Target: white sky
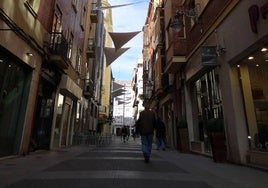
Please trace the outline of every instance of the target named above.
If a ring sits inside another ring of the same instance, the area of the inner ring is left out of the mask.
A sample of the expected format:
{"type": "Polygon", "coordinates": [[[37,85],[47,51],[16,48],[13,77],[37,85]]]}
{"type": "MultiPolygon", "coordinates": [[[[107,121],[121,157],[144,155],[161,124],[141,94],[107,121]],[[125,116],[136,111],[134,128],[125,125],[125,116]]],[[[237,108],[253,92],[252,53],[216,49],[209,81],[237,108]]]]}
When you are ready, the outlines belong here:
{"type": "MultiPolygon", "coordinates": [[[[143,26],[144,26],[148,8],[149,0],[108,0],[111,6],[123,4],[133,3],[140,2],[137,4],[112,9],[113,21],[113,28],[114,32],[127,32],[142,31],[143,26]]],[[[112,67],[113,77],[117,80],[131,80],[133,75],[133,70],[138,58],[142,57],[143,37],[143,32],[141,32],[130,40],[124,47],[131,47],[123,54],[112,63],[112,67]]]]}

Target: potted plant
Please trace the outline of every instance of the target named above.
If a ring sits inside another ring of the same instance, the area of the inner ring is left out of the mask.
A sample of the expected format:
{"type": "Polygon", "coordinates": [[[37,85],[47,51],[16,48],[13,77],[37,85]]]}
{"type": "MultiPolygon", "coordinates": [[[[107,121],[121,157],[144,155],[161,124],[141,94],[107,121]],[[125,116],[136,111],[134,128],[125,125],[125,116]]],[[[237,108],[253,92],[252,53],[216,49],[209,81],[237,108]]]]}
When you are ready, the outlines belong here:
{"type": "Polygon", "coordinates": [[[179,122],[178,120],[177,128],[179,129],[183,129],[187,128],[187,121],[185,120],[180,120],[179,122]]]}
{"type": "Polygon", "coordinates": [[[183,152],[187,152],[191,151],[189,149],[189,138],[187,122],[186,120],[179,120],[176,127],[177,129],[177,147],[179,151],[183,152]]]}
{"type": "Polygon", "coordinates": [[[225,162],[226,160],[226,146],[224,128],[224,124],[223,119],[217,118],[212,118],[207,121],[207,132],[210,140],[213,158],[214,161],[217,162],[225,162]]]}
{"type": "Polygon", "coordinates": [[[223,133],[224,133],[224,130],[223,119],[216,118],[212,118],[208,120],[207,123],[207,132],[212,134],[223,133]]]}

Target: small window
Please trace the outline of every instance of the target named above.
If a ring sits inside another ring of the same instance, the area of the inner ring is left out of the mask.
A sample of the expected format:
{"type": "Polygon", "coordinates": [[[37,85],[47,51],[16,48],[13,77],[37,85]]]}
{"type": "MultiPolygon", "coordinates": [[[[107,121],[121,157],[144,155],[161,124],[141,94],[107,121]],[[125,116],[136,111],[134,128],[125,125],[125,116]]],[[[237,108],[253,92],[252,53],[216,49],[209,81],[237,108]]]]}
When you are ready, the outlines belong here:
{"type": "Polygon", "coordinates": [[[27,9],[35,18],[37,17],[37,13],[39,8],[40,2],[40,0],[28,0],[24,2],[24,4],[27,9]]]}
{"type": "Polygon", "coordinates": [[[74,37],[73,33],[69,30],[68,29],[66,36],[68,43],[68,49],[67,56],[70,61],[72,57],[72,55],[73,41],[74,37]]]}
{"type": "Polygon", "coordinates": [[[208,4],[210,0],[195,0],[195,6],[197,7],[198,11],[198,15],[200,16],[208,4]]]}
{"type": "MultiPolygon", "coordinates": [[[[194,6],[194,9],[196,9],[198,16],[199,17],[203,12],[208,4],[210,0],[195,0],[192,2],[194,6]]],[[[197,19],[192,19],[191,22],[192,27],[197,21],[197,19]]]]}
{"type": "Polygon", "coordinates": [[[78,0],[72,0],[72,6],[75,13],[77,13],[77,10],[78,0]]]}
{"type": "Polygon", "coordinates": [[[86,22],[86,8],[84,5],[81,12],[80,22],[80,26],[82,30],[83,31],[84,31],[86,22]]]}
{"type": "Polygon", "coordinates": [[[82,50],[79,48],[78,47],[76,61],[76,65],[75,69],[80,75],[81,73],[81,64],[82,66],[81,60],[82,62],[81,58],[82,54],[82,50]]]}

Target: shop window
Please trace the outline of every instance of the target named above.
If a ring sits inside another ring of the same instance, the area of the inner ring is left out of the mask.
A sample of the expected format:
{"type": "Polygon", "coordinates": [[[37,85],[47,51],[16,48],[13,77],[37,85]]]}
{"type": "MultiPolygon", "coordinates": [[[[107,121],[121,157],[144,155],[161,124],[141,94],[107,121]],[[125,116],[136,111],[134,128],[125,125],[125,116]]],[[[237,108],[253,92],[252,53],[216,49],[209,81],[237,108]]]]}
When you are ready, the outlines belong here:
{"type": "Polygon", "coordinates": [[[19,143],[16,143],[20,137],[21,132],[23,124],[23,119],[26,108],[24,101],[27,101],[26,95],[27,87],[27,73],[25,68],[16,63],[16,60],[10,56],[9,56],[7,51],[4,51],[0,46],[0,109],[0,157],[15,154],[16,150],[15,148],[19,148],[19,143]]]}
{"type": "Polygon", "coordinates": [[[206,152],[210,152],[210,145],[206,128],[207,123],[209,119],[216,118],[223,119],[222,105],[221,101],[221,92],[219,86],[219,77],[216,71],[212,70],[199,78],[194,84],[193,92],[194,98],[194,102],[196,106],[195,111],[197,112],[196,115],[197,122],[195,122],[195,134],[198,134],[194,137],[199,139],[199,141],[204,141],[205,151],[206,152]]]}
{"type": "MultiPolygon", "coordinates": [[[[250,66],[248,70],[249,70],[250,83],[251,87],[252,97],[254,105],[255,110],[256,120],[257,129],[253,129],[253,130],[257,130],[257,132],[255,133],[250,133],[253,134],[254,139],[255,147],[262,151],[268,151],[268,90],[267,83],[268,77],[267,70],[268,72],[268,67],[267,63],[263,62],[265,63],[259,63],[258,66],[250,66]]],[[[252,129],[251,127],[250,130],[252,130],[252,129]]]]}
{"type": "Polygon", "coordinates": [[[55,127],[53,133],[53,148],[58,148],[60,143],[60,129],[62,116],[63,112],[63,108],[64,96],[60,94],[59,94],[57,106],[57,111],[56,122],[55,127]]]}
{"type": "Polygon", "coordinates": [[[76,110],[75,122],[74,133],[75,135],[79,135],[82,132],[83,128],[82,116],[83,114],[81,102],[79,101],[78,103],[77,101],[76,110]]]}

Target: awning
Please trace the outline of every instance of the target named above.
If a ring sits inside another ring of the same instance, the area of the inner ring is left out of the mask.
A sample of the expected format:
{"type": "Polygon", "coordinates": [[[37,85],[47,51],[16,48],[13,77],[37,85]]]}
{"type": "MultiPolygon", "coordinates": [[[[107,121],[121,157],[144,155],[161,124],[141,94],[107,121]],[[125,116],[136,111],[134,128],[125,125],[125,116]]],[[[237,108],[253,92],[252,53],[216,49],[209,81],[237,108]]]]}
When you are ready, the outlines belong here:
{"type": "Polygon", "coordinates": [[[123,95],[126,90],[123,88],[122,88],[112,91],[112,96],[113,98],[118,96],[123,95]]]}
{"type": "Polygon", "coordinates": [[[120,49],[124,44],[125,46],[125,44],[139,33],[142,31],[136,31],[134,32],[121,33],[109,32],[109,36],[110,35],[112,39],[116,50],[120,49]]]}
{"type": "Polygon", "coordinates": [[[130,104],[132,102],[130,101],[126,101],[120,100],[119,102],[118,100],[118,105],[125,104],[130,104]]]}
{"type": "Polygon", "coordinates": [[[122,48],[115,50],[117,49],[113,48],[106,47],[105,46],[104,51],[106,58],[106,66],[108,66],[112,63],[121,55],[130,48],[122,48]]]}
{"type": "Polygon", "coordinates": [[[96,10],[103,10],[107,9],[116,8],[127,6],[134,5],[135,4],[142,3],[142,1],[139,1],[139,2],[124,4],[109,6],[101,6],[96,8],[96,10]]]}
{"type": "Polygon", "coordinates": [[[120,83],[113,82],[113,89],[114,91],[120,88],[123,88],[125,86],[122,84],[118,84],[120,83]]]}

